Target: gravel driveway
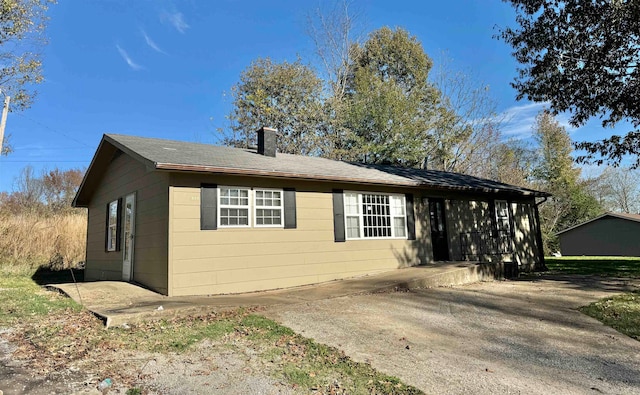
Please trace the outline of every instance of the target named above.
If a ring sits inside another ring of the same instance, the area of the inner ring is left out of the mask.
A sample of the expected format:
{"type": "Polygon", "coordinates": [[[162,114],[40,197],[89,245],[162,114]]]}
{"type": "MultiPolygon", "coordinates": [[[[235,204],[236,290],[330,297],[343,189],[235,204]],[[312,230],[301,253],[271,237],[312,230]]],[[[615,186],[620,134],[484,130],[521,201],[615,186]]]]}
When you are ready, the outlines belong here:
{"type": "Polygon", "coordinates": [[[575,309],[596,300],[637,286],[626,281],[574,276],[546,276],[537,279],[484,283],[455,287],[343,297],[315,302],[269,308],[266,314],[303,335],[342,349],[355,360],[370,362],[376,369],[396,376],[428,393],[448,394],[489,393],[559,394],[592,393],[640,393],[640,343],[579,312],[575,309]]]}

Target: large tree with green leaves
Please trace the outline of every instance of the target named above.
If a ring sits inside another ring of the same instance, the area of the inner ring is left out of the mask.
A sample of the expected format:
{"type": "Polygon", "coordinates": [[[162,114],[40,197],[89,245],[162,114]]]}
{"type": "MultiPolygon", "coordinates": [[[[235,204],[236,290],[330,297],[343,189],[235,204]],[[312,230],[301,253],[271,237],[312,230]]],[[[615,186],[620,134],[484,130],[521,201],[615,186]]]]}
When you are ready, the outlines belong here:
{"type": "Polygon", "coordinates": [[[447,115],[447,110],[440,105],[440,93],[428,80],[428,75],[433,63],[418,40],[403,29],[383,27],[370,34],[368,40],[354,49],[354,59],[350,69],[346,87],[346,98],[348,106],[344,121],[347,129],[351,131],[351,140],[352,151],[360,159],[370,163],[388,163],[406,166],[419,166],[428,155],[436,120],[447,115]]]}
{"type": "Polygon", "coordinates": [[[272,127],[278,130],[277,148],[279,152],[307,155],[314,154],[317,149],[316,133],[322,122],[322,83],[313,70],[298,60],[292,63],[287,62],[277,63],[268,58],[256,59],[241,75],[240,81],[232,87],[233,109],[228,117],[231,122],[232,135],[226,137],[226,143],[234,146],[245,147],[256,144],[255,131],[261,127],[272,127]]]}
{"type": "Polygon", "coordinates": [[[226,143],[241,146],[251,145],[254,140],[254,130],[263,125],[280,129],[279,150],[283,152],[317,155],[335,159],[385,163],[413,167],[426,166],[432,168],[486,176],[483,166],[491,156],[500,136],[493,105],[484,86],[477,85],[463,73],[437,74],[440,78],[430,79],[432,61],[418,40],[403,29],[383,27],[371,33],[366,40],[354,39],[352,32],[354,20],[346,3],[341,2],[326,16],[319,10],[310,20],[310,34],[317,47],[317,56],[326,80],[320,80],[311,68],[300,63],[275,63],[267,59],[258,59],[242,73],[240,81],[232,89],[234,107],[229,117],[231,121],[231,135],[227,135],[226,143]]]}
{"type": "Polygon", "coordinates": [[[640,164],[640,72],[638,65],[640,58],[640,2],[636,0],[613,0],[591,1],[569,0],[505,0],[513,5],[517,13],[517,27],[503,29],[498,35],[514,48],[513,56],[521,65],[518,76],[513,84],[518,93],[518,97],[540,102],[548,102],[554,112],[569,112],[571,116],[570,122],[575,126],[582,125],[592,117],[602,118],[603,127],[612,126],[623,120],[629,120],[635,128],[623,136],[616,136],[595,142],[580,142],[576,147],[587,151],[588,155],[582,160],[593,160],[599,164],[606,160],[618,165],[624,156],[630,154],[636,156],[636,165],[640,164]],[[600,159],[594,160],[595,155],[600,155],[600,159]]]}
{"type": "Polygon", "coordinates": [[[11,102],[12,108],[23,109],[30,106],[34,97],[33,85],[43,81],[41,60],[39,50],[46,41],[43,35],[47,20],[46,13],[48,6],[55,2],[51,0],[0,0],[0,88],[3,94],[11,96],[11,102]]]}
{"type": "Polygon", "coordinates": [[[599,203],[589,192],[587,186],[580,178],[581,169],[576,167],[572,155],[572,148],[571,139],[565,128],[561,126],[551,113],[543,110],[537,117],[534,131],[534,135],[538,143],[538,161],[533,170],[533,176],[538,183],[537,187],[552,194],[548,201],[542,205],[540,210],[542,235],[546,254],[558,250],[558,242],[555,233],[566,228],[595,217],[603,211],[599,203]]]}

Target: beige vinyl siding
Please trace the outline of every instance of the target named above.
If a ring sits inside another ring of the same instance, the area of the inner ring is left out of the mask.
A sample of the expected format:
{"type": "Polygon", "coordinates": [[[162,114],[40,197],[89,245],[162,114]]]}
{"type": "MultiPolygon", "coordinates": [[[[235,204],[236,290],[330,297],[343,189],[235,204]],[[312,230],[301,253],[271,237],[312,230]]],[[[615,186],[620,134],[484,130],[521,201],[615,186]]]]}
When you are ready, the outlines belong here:
{"type": "Polygon", "coordinates": [[[566,256],[577,256],[581,255],[592,256],[640,256],[640,223],[635,221],[610,216],[606,216],[596,220],[574,228],[566,232],[559,234],[561,253],[566,256]]]}
{"type": "Polygon", "coordinates": [[[105,252],[106,207],[109,202],[126,196],[131,193],[136,193],[135,240],[133,262],[133,280],[163,294],[168,292],[167,278],[168,234],[168,174],[149,171],[139,162],[123,153],[115,157],[104,172],[103,178],[94,192],[89,205],[87,245],[87,259],[85,275],[86,280],[122,280],[123,251],[105,252]]]}
{"type": "MultiPolygon", "coordinates": [[[[380,240],[349,240],[345,242],[334,242],[332,190],[330,185],[311,182],[285,183],[280,180],[269,180],[256,178],[208,177],[196,178],[192,176],[175,174],[172,179],[169,195],[171,228],[170,247],[170,273],[172,279],[170,295],[213,294],[245,292],[302,285],[386,271],[419,263],[418,253],[425,250],[417,248],[418,241],[384,239],[380,240]],[[222,185],[275,188],[292,187],[296,188],[297,229],[267,228],[226,228],[200,231],[200,182],[222,185]]],[[[363,190],[394,193],[409,192],[388,188],[363,186],[363,190]]],[[[420,224],[416,220],[416,233],[420,234],[420,224]]],[[[344,189],[354,190],[353,186],[344,189]]]]}

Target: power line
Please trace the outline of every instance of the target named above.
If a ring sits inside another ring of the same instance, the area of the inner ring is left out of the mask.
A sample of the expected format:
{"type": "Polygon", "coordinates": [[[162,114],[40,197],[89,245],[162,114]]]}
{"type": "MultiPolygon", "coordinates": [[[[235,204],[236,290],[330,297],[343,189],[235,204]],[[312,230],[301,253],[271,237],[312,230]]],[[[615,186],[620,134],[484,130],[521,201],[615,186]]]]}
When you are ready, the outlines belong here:
{"type": "Polygon", "coordinates": [[[44,163],[48,162],[57,163],[87,163],[91,161],[89,160],[76,160],[68,161],[52,159],[50,160],[3,160],[2,162],[24,163],[44,163]]]}
{"type": "Polygon", "coordinates": [[[53,132],[68,138],[84,146],[89,148],[93,148],[93,146],[89,145],[89,144],[78,139],[66,133],[59,131],[32,118],[20,113],[16,113],[14,114],[24,118],[40,126],[53,132]]]}
{"type": "Polygon", "coordinates": [[[8,163],[6,162],[13,163],[89,163],[90,161],[91,160],[77,161],[65,161],[53,159],[51,160],[2,160],[3,163],[8,163]]]}
{"type": "Polygon", "coordinates": [[[15,148],[15,150],[24,151],[32,151],[51,150],[59,151],[62,150],[85,150],[88,148],[84,147],[63,147],[47,146],[45,147],[28,147],[24,148],[24,147],[15,148]]]}

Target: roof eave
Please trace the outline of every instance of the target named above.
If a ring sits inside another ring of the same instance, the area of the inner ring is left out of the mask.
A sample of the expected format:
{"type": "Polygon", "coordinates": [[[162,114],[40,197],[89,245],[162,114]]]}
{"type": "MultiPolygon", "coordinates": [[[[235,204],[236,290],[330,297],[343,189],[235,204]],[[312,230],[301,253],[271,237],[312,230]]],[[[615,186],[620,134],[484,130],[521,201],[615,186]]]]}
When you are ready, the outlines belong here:
{"type": "Polygon", "coordinates": [[[640,219],[628,217],[629,216],[620,215],[617,213],[611,212],[607,212],[592,219],[573,226],[556,233],[554,234],[557,236],[588,224],[592,222],[596,221],[608,216],[620,219],[627,220],[635,222],[640,222],[640,219]]]}
{"type": "Polygon", "coordinates": [[[278,178],[300,180],[331,182],[339,182],[357,184],[378,185],[399,186],[413,188],[422,188],[427,187],[432,189],[447,190],[454,190],[466,192],[472,192],[491,193],[495,194],[504,193],[530,197],[540,197],[551,196],[547,193],[531,190],[524,191],[520,190],[507,191],[498,189],[445,186],[434,185],[425,182],[376,181],[376,180],[345,177],[325,176],[321,175],[259,170],[199,165],[193,165],[155,162],[155,169],[165,171],[170,171],[211,173],[272,178],[278,178]]]}
{"type": "Polygon", "coordinates": [[[72,202],[72,206],[78,208],[88,208],[88,199],[85,199],[84,195],[88,193],[87,190],[88,186],[87,185],[88,180],[92,180],[94,176],[93,173],[100,156],[101,156],[104,151],[105,138],[104,134],[85,173],[82,181],[78,189],[72,202]]]}
{"type": "Polygon", "coordinates": [[[419,187],[421,183],[411,182],[379,181],[368,179],[360,179],[345,177],[330,177],[321,175],[293,173],[285,172],[235,168],[222,167],[198,165],[192,165],[168,163],[156,163],[154,167],[158,170],[171,171],[210,173],[250,176],[273,178],[278,178],[315,181],[332,181],[350,183],[399,186],[412,187],[419,187]]]}
{"type": "Polygon", "coordinates": [[[106,161],[117,149],[123,152],[150,168],[155,168],[155,162],[151,161],[125,146],[120,143],[107,134],[104,134],[95,153],[72,202],[72,207],[87,208],[89,204],[93,190],[96,187],[97,181],[92,181],[101,178],[102,174],[95,174],[109,163],[101,163],[106,161]]]}

